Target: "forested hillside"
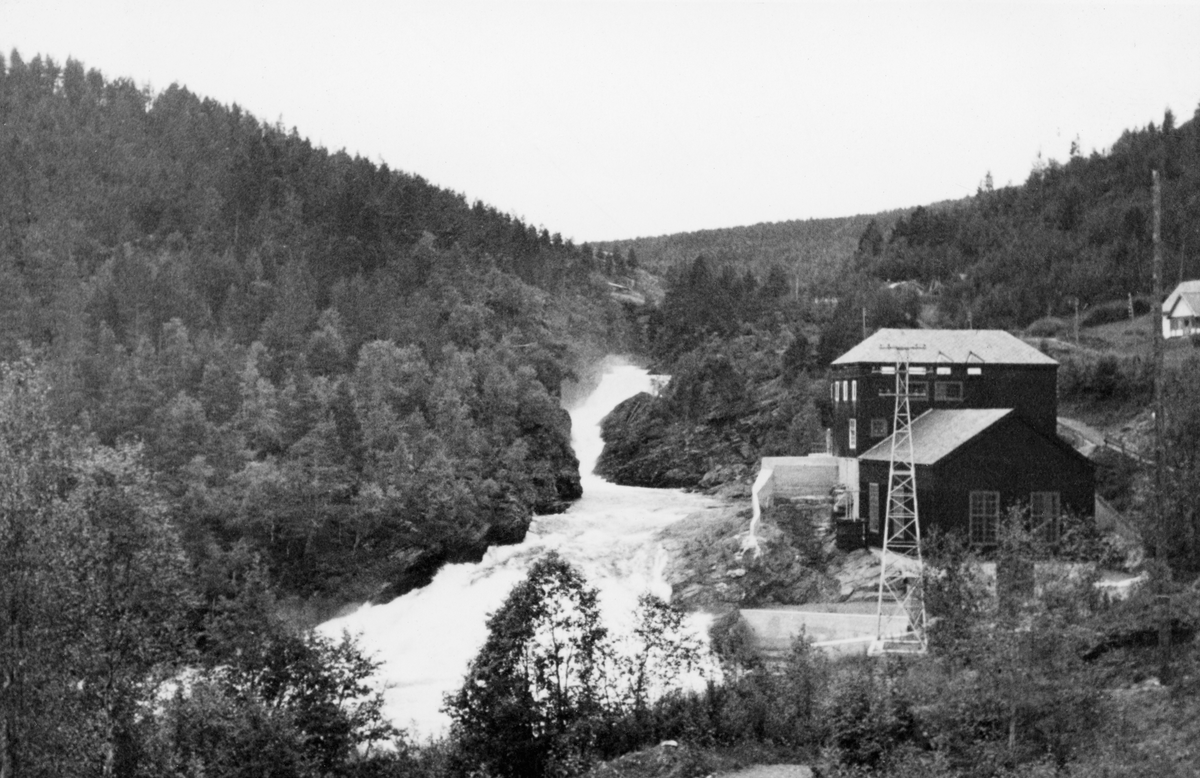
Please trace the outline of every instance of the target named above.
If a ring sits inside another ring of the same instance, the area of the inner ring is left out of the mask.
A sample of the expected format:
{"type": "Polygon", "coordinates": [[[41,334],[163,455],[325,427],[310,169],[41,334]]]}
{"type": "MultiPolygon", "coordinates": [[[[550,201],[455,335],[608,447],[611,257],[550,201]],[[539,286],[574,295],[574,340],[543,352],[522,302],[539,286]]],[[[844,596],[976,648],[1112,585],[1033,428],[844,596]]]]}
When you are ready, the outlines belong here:
{"type": "Polygon", "coordinates": [[[1145,295],[1151,291],[1152,220],[1151,169],[1162,170],[1164,274],[1167,290],[1180,280],[1200,276],[1200,123],[1194,120],[1178,125],[1169,109],[1160,123],[1124,132],[1108,151],[1084,156],[1076,145],[1065,164],[1052,160],[1036,165],[1023,185],[994,189],[987,181],[975,197],[952,208],[919,208],[863,244],[856,268],[878,279],[913,280],[942,289],[938,296],[939,321],[946,326],[1023,327],[1039,317],[1072,314],[1077,300],[1082,310],[1107,302],[1145,295]]]}
{"type": "Polygon", "coordinates": [[[534,511],[557,511],[579,494],[577,463],[569,445],[569,421],[557,402],[561,382],[623,332],[623,314],[609,301],[591,250],[387,166],[314,147],[299,134],[176,86],[155,94],[126,79],[109,79],[75,61],[24,60],[16,52],[0,64],[0,360],[28,357],[51,382],[49,414],[56,424],[77,428],[103,446],[136,444],[197,569],[217,578],[230,555],[259,557],[283,593],[358,598],[403,590],[423,581],[442,561],[480,555],[488,543],[520,540],[534,511]]]}
{"type": "Polygon", "coordinates": [[[756,225],[613,242],[603,246],[633,253],[634,263],[683,286],[694,259],[704,256],[713,274],[728,266],[739,279],[748,271],[758,282],[787,283],[796,297],[842,303],[847,327],[856,324],[860,337],[862,309],[894,304],[879,298],[881,283],[914,282],[894,296],[898,305],[915,305],[904,296],[916,290],[921,296],[929,325],[1020,328],[1041,317],[1073,314],[1077,303],[1083,315],[1107,303],[1148,296],[1150,292],[1152,211],[1151,168],[1162,170],[1164,281],[1168,289],[1180,280],[1200,277],[1200,124],[1193,120],[1179,124],[1169,109],[1160,122],[1124,132],[1108,149],[1085,156],[1076,144],[1065,162],[1038,159],[1024,184],[995,189],[988,174],[974,197],[873,215],[756,225]]]}
{"type": "Polygon", "coordinates": [[[826,294],[857,249],[860,236],[873,220],[879,229],[887,229],[911,209],[905,209],[878,214],[821,219],[798,220],[631,239],[602,244],[603,248],[628,254],[631,250],[637,264],[655,273],[662,275],[703,255],[717,265],[733,265],[738,272],[747,270],[764,279],[773,266],[783,270],[793,288],[818,296],[826,294]]]}

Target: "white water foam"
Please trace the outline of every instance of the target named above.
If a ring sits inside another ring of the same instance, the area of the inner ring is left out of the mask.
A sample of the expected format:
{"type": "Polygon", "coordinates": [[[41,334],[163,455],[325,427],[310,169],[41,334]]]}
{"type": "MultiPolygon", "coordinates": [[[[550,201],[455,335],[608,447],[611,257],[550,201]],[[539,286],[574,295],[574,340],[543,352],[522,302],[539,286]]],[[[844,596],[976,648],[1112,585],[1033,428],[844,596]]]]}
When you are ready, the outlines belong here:
{"type": "Polygon", "coordinates": [[[421,737],[443,735],[450,721],[441,710],[443,696],[459,688],[469,663],[487,638],[486,621],[539,557],[552,549],[582,571],[589,583],[599,589],[604,616],[611,629],[619,632],[627,625],[640,595],[648,591],[667,599],[671,590],[662,577],[668,556],[657,540],[658,531],[694,512],[719,505],[714,499],[681,491],[617,486],[591,474],[602,447],[599,422],[619,402],[640,392],[653,390],[653,378],[644,369],[610,359],[598,386],[579,407],[571,410],[574,449],[580,461],[584,496],[563,514],[535,517],[523,544],[491,547],[479,564],[449,564],[440,570],[429,585],[382,605],[367,605],[348,615],[320,625],[321,633],[336,636],[345,631],[358,636],[361,649],[383,663],[377,673],[384,683],[385,714],[393,724],[421,737]]]}

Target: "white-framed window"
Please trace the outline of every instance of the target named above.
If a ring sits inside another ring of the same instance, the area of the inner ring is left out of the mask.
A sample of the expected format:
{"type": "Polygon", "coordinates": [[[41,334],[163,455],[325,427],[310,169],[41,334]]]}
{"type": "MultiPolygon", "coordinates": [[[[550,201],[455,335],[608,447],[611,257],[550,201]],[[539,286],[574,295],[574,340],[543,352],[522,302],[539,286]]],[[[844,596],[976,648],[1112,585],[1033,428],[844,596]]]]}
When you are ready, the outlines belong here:
{"type": "Polygon", "coordinates": [[[870,421],[870,436],[873,438],[882,438],[887,436],[887,420],[884,418],[872,418],[870,421]]]}
{"type": "Polygon", "coordinates": [[[886,375],[893,375],[895,372],[895,366],[883,366],[880,370],[881,374],[886,375]]]}
{"type": "Polygon", "coordinates": [[[848,420],[848,446],[850,450],[855,450],[857,445],[857,438],[856,419],[852,418],[848,420]]]}
{"type": "Polygon", "coordinates": [[[880,484],[876,482],[868,482],[868,530],[874,533],[879,532],[880,526],[880,484]]]}
{"type": "Polygon", "coordinates": [[[910,366],[909,371],[910,375],[925,375],[927,372],[927,368],[923,366],[910,366]]]}
{"type": "Polygon", "coordinates": [[[851,401],[856,403],[857,399],[857,381],[852,379],[851,384],[851,401]]]}
{"type": "Polygon", "coordinates": [[[841,381],[841,394],[843,401],[848,401],[850,397],[849,390],[849,382],[845,380],[841,381]]]}
{"type": "Polygon", "coordinates": [[[934,399],[940,401],[961,401],[963,398],[963,385],[961,381],[937,381],[934,386],[934,399]]]}
{"type": "Polygon", "coordinates": [[[951,368],[948,366],[938,366],[936,369],[936,375],[951,375],[951,368]]]}
{"type": "Polygon", "coordinates": [[[967,372],[968,376],[978,376],[982,374],[982,367],[968,367],[967,372]]]}
{"type": "Polygon", "coordinates": [[[1055,491],[1032,492],[1030,502],[1030,520],[1032,530],[1044,540],[1052,543],[1058,541],[1060,530],[1060,520],[1061,516],[1060,493],[1055,491]]]}
{"type": "Polygon", "coordinates": [[[971,491],[969,495],[969,542],[974,545],[992,545],[996,544],[999,522],[999,491],[971,491]]]}

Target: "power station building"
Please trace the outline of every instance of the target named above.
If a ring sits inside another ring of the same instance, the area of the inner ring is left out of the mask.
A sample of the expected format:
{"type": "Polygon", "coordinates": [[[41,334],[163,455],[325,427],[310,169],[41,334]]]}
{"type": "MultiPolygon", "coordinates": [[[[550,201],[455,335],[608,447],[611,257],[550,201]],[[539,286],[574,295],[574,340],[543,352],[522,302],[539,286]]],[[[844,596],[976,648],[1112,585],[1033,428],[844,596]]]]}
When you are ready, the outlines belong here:
{"type": "Polygon", "coordinates": [[[886,512],[894,419],[898,354],[908,354],[912,452],[922,535],[933,529],[962,532],[974,545],[994,544],[1001,515],[1013,505],[1029,510],[1032,524],[1054,539],[1064,512],[1090,517],[1094,510],[1094,464],[1057,436],[1057,361],[1001,330],[919,330],[881,329],[832,362],[830,392],[832,407],[831,447],[838,464],[839,480],[851,497],[847,518],[859,523],[855,528],[870,545],[880,544],[886,512]]]}

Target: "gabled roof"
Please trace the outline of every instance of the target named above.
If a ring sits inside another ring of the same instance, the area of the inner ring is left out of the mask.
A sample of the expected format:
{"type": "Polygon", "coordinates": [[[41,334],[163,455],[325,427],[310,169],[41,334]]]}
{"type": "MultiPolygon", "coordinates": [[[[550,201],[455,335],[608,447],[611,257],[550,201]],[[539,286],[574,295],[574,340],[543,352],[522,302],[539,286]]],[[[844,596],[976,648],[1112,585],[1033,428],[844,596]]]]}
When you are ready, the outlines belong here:
{"type": "Polygon", "coordinates": [[[832,365],[861,364],[894,364],[897,360],[897,351],[887,346],[925,347],[909,352],[910,362],[921,364],[944,363],[1022,365],[1058,365],[1055,360],[1007,332],[1002,330],[889,329],[881,329],[833,361],[832,365]]]}
{"type": "MultiPolygon", "coordinates": [[[[1006,408],[992,409],[932,409],[913,420],[910,428],[913,448],[913,463],[919,465],[930,465],[934,464],[1014,411],[1006,408]]],[[[860,461],[890,462],[891,456],[892,436],[890,436],[859,456],[860,461]]]]}
{"type": "Polygon", "coordinates": [[[1190,307],[1192,312],[1200,312],[1200,280],[1181,282],[1165,300],[1162,307],[1164,313],[1169,316],[1173,315],[1177,304],[1182,300],[1190,307]]]}

